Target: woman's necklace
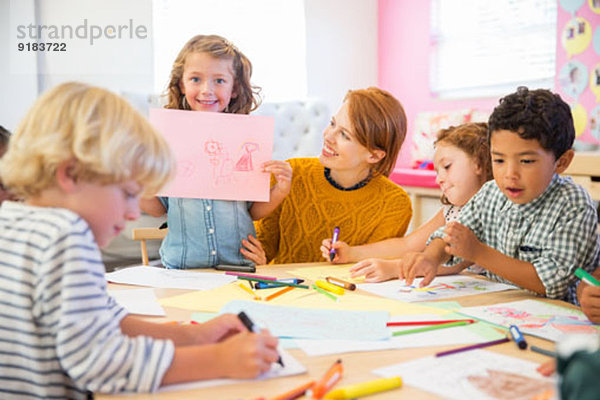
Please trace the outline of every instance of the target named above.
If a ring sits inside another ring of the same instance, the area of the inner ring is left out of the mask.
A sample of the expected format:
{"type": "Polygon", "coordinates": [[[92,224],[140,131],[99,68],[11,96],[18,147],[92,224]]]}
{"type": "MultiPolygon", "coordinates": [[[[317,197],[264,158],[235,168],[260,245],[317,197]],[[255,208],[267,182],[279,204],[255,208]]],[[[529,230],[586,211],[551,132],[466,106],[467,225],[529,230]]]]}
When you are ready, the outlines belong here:
{"type": "Polygon", "coordinates": [[[363,187],[371,180],[372,176],[371,170],[369,173],[367,177],[354,185],[348,188],[345,188],[339,185],[331,176],[330,169],[328,168],[324,168],[324,175],[327,181],[334,187],[339,190],[346,191],[351,191],[356,190],[363,187]]]}

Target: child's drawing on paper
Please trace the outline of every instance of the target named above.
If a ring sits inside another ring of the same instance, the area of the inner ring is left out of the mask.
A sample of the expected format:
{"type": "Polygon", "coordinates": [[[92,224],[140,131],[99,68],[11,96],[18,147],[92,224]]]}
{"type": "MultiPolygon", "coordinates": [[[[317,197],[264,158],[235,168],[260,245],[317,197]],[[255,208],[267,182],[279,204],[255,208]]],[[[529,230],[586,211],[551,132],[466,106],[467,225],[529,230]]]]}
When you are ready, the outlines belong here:
{"type": "Polygon", "coordinates": [[[467,382],[477,389],[477,391],[493,399],[508,400],[529,400],[543,393],[552,392],[554,388],[554,384],[545,380],[532,378],[524,375],[491,369],[487,369],[486,375],[471,375],[466,377],[467,382]]]}
{"type": "Polygon", "coordinates": [[[235,171],[252,171],[253,169],[252,157],[252,153],[260,149],[258,143],[250,142],[245,142],[242,146],[243,153],[237,162],[235,166],[235,171]]]}
{"type": "Polygon", "coordinates": [[[589,334],[596,334],[600,332],[599,328],[590,322],[584,314],[579,310],[555,305],[534,300],[524,300],[520,301],[486,306],[469,307],[461,309],[461,313],[491,322],[498,325],[507,326],[513,324],[518,326],[523,332],[556,341],[561,335],[568,333],[589,334]]]}
{"type": "Polygon", "coordinates": [[[209,155],[209,162],[212,167],[212,184],[217,185],[231,183],[232,181],[232,167],[231,169],[232,162],[227,151],[225,151],[222,143],[211,139],[206,141],[205,144],[204,151],[209,155]]]}

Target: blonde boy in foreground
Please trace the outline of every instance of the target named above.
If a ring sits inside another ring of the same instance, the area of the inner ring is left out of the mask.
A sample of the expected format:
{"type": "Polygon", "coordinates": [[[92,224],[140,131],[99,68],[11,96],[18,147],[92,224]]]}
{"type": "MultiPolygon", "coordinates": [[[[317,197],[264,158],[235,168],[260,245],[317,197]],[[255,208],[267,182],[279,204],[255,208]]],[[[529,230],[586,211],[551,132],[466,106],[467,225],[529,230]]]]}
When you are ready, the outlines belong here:
{"type": "Polygon", "coordinates": [[[576,293],[568,288],[576,279],[574,272],[577,266],[591,272],[599,262],[600,245],[596,229],[596,211],[588,193],[570,179],[558,175],[566,170],[574,155],[572,148],[575,134],[570,108],[558,95],[543,89],[531,90],[521,86],[516,92],[502,98],[489,119],[489,136],[494,180],[487,183],[464,207],[457,222],[452,222],[437,231],[425,251],[404,262],[402,271],[409,285],[416,274],[425,276],[422,285],[428,285],[435,276],[438,266],[453,257],[446,265],[455,265],[463,259],[471,261],[486,269],[486,275],[492,279],[513,284],[546,297],[574,302],[576,293]]]}
{"type": "Polygon", "coordinates": [[[269,369],[272,362],[277,360],[277,339],[264,332],[259,335],[248,332],[235,315],[224,315],[202,325],[174,325],[149,323],[131,316],[108,295],[99,248],[108,244],[124,227],[126,222],[139,217],[138,199],[141,194],[154,194],[166,181],[171,173],[172,157],[165,142],[153,129],[126,101],[105,90],[77,83],[65,83],[51,90],[39,98],[11,138],[8,151],[0,162],[0,178],[10,189],[24,199],[24,203],[5,201],[0,209],[0,288],[2,307],[0,315],[0,355],[0,398],[87,398],[88,392],[153,391],[163,384],[218,377],[250,378],[269,369]]]}

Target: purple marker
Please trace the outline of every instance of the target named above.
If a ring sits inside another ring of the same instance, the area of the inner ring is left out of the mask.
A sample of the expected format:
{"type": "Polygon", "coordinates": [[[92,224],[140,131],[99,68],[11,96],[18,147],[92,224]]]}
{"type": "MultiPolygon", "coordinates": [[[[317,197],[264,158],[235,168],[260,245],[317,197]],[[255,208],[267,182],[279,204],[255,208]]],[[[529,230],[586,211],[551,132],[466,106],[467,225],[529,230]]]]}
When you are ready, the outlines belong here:
{"type": "Polygon", "coordinates": [[[332,260],[334,259],[336,254],[336,250],[333,248],[333,244],[338,240],[339,232],[339,227],[335,227],[333,233],[331,244],[332,247],[331,247],[329,255],[330,261],[334,261],[332,260]]]}

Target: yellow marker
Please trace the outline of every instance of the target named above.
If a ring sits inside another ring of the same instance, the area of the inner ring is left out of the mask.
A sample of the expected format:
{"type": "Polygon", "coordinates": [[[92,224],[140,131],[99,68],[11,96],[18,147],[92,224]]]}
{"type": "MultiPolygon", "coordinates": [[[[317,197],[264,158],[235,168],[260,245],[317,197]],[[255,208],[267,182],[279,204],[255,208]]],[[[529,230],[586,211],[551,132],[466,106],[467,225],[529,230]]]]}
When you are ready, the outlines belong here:
{"type": "Polygon", "coordinates": [[[366,382],[351,385],[331,391],[325,396],[325,399],[334,400],[343,400],[352,399],[369,395],[383,391],[394,389],[402,386],[402,379],[399,377],[393,377],[389,378],[384,378],[366,382]]]}
{"type": "Polygon", "coordinates": [[[246,292],[250,294],[256,300],[261,300],[261,297],[257,296],[253,291],[241,283],[238,283],[237,286],[238,286],[246,292]]]}
{"type": "Polygon", "coordinates": [[[343,295],[345,291],[344,288],[334,285],[326,281],[322,280],[316,280],[315,285],[323,289],[328,291],[339,295],[343,295]]]}

